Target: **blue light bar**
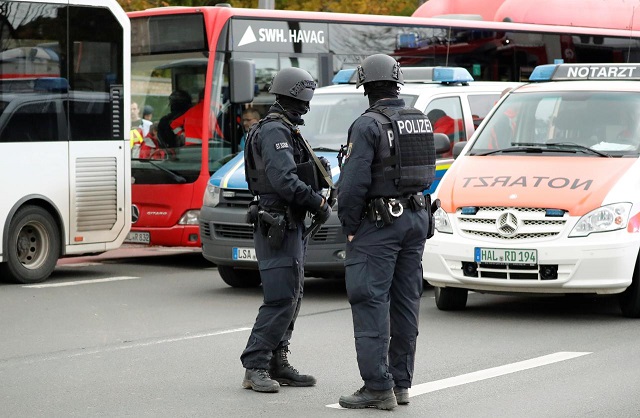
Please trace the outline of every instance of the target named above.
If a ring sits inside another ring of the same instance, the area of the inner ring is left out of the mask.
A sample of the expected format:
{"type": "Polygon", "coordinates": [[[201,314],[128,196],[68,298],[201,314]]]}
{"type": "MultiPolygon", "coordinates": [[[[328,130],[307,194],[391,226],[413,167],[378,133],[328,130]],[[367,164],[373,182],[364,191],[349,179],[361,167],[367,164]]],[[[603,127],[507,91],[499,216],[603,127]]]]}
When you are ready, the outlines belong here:
{"type": "Polygon", "coordinates": [[[540,65],[535,67],[532,73],[529,78],[529,81],[550,81],[558,66],[557,64],[547,64],[545,65],[540,65]]]}
{"type": "Polygon", "coordinates": [[[338,71],[333,78],[332,81],[333,84],[348,84],[354,75],[356,71],[356,69],[345,69],[338,71]]]}
{"type": "Polygon", "coordinates": [[[42,77],[35,80],[34,85],[34,90],[39,91],[44,91],[52,93],[67,93],[69,89],[69,84],[66,78],[50,77],[42,77]]]}
{"type": "Polygon", "coordinates": [[[460,67],[434,67],[433,72],[433,81],[449,84],[450,83],[459,83],[464,84],[474,80],[470,73],[464,68],[460,67]]]}

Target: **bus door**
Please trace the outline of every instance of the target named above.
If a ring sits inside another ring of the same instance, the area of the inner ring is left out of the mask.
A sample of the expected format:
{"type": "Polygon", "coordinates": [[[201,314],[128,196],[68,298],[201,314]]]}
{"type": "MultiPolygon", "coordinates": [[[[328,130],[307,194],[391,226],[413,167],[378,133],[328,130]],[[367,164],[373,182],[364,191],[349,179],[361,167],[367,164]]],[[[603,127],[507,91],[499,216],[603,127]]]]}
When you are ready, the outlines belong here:
{"type": "Polygon", "coordinates": [[[70,11],[76,24],[69,27],[69,41],[66,46],[68,83],[68,95],[63,104],[68,120],[70,199],[71,212],[69,217],[70,245],[115,241],[126,226],[126,215],[125,199],[130,187],[130,168],[127,162],[129,152],[128,129],[124,125],[128,119],[125,113],[125,96],[123,75],[124,67],[123,48],[124,36],[123,29],[107,8],[71,7],[70,11]]]}

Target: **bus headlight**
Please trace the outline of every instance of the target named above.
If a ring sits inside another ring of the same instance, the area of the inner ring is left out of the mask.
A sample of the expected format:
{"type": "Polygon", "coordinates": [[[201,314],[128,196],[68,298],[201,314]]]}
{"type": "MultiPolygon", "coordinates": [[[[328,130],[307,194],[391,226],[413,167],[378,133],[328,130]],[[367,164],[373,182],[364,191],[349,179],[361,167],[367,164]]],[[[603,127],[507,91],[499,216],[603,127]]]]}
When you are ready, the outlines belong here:
{"type": "Polygon", "coordinates": [[[189,210],[181,217],[178,223],[178,224],[183,225],[198,225],[198,220],[200,212],[199,210],[189,210]]]}
{"type": "Polygon", "coordinates": [[[587,236],[592,233],[613,231],[626,228],[628,221],[632,203],[617,203],[598,208],[582,216],[570,232],[569,237],[582,237],[587,236]]]}
{"type": "Polygon", "coordinates": [[[218,205],[220,201],[220,195],[221,191],[220,187],[215,186],[210,184],[208,184],[205,190],[203,201],[204,206],[214,207],[218,205]]]}
{"type": "Polygon", "coordinates": [[[435,211],[434,216],[435,228],[438,232],[443,233],[447,233],[452,234],[453,232],[452,227],[447,214],[442,208],[439,208],[435,211]]]}

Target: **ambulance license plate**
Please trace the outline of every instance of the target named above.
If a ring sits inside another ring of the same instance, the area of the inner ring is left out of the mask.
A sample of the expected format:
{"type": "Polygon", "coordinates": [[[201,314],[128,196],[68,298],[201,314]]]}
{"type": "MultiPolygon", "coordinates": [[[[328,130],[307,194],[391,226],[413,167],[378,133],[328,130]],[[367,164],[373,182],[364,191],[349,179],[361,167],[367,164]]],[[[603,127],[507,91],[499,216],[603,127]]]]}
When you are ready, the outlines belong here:
{"type": "Polygon", "coordinates": [[[474,252],[474,259],[476,263],[510,264],[521,265],[535,265],[538,263],[537,250],[533,249],[505,249],[487,248],[475,247],[474,252]]]}
{"type": "Polygon", "coordinates": [[[233,260],[242,260],[257,261],[257,259],[254,248],[250,248],[232,247],[232,256],[233,260]]]}

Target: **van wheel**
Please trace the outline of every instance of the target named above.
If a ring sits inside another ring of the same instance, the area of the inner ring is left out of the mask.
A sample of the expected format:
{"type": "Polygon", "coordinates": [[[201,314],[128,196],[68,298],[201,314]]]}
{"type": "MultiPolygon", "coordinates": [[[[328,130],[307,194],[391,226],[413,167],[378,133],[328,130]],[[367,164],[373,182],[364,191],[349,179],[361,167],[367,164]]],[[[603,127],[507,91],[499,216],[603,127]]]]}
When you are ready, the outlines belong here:
{"type": "Polygon", "coordinates": [[[619,305],[623,315],[630,318],[639,318],[640,316],[640,258],[637,258],[631,284],[624,292],[619,295],[619,305]]]}
{"type": "Polygon", "coordinates": [[[54,269],[60,254],[60,232],[54,219],[49,212],[38,206],[27,206],[17,211],[9,225],[6,255],[6,263],[0,264],[2,275],[16,282],[26,284],[42,282],[48,278],[54,269]]]}
{"type": "Polygon", "coordinates": [[[221,277],[226,284],[232,287],[239,288],[243,288],[258,287],[261,283],[260,275],[258,270],[239,269],[229,266],[222,266],[218,265],[218,271],[221,277]]]}
{"type": "Polygon", "coordinates": [[[434,287],[434,289],[436,304],[439,310],[447,311],[454,310],[463,310],[466,306],[468,294],[468,290],[459,288],[443,287],[434,287]]]}

